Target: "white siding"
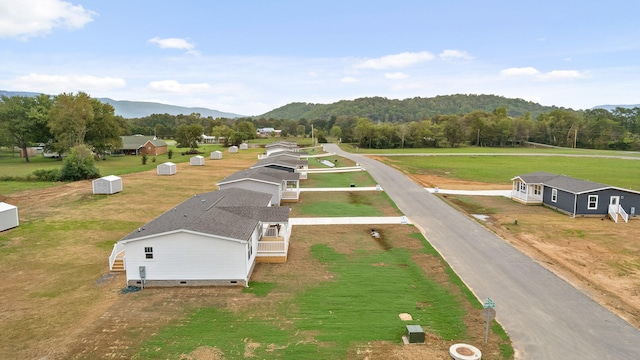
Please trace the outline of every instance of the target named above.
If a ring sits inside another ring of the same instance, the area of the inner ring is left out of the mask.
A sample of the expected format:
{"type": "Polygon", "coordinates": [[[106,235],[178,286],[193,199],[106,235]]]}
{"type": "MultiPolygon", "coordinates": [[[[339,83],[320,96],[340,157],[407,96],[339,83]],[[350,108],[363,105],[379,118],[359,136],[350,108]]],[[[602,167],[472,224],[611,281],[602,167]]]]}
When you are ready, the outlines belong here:
{"type": "Polygon", "coordinates": [[[195,166],[203,166],[204,164],[204,157],[198,155],[191,158],[190,159],[190,165],[195,166]]]}
{"type": "Polygon", "coordinates": [[[210,153],[210,159],[222,159],[222,152],[218,151],[214,151],[210,153]]]}
{"type": "Polygon", "coordinates": [[[109,175],[111,176],[106,176],[92,181],[93,194],[114,194],[118,192],[122,191],[123,187],[121,178],[113,175],[109,175]]]}
{"type": "Polygon", "coordinates": [[[16,206],[8,204],[9,203],[0,202],[0,231],[3,231],[15,227],[19,226],[18,209],[16,206]]]}
{"type": "Polygon", "coordinates": [[[176,174],[176,164],[175,164],[171,162],[167,162],[157,166],[157,174],[160,175],[172,175],[176,174]]]}
{"type": "Polygon", "coordinates": [[[248,275],[247,244],[241,242],[216,238],[185,232],[168,234],[146,239],[126,242],[126,258],[127,280],[140,280],[139,273],[139,266],[146,266],[146,280],[205,280],[246,279],[248,275]],[[153,247],[153,259],[145,259],[145,247],[153,247]]]}

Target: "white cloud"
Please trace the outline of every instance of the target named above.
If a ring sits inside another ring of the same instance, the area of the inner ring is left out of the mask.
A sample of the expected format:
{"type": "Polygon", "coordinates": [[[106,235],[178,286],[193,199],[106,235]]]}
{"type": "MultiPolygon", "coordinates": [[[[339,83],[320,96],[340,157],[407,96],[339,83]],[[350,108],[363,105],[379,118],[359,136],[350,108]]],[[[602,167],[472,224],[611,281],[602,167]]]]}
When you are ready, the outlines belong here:
{"type": "Polygon", "coordinates": [[[368,59],[357,64],[353,67],[360,69],[379,69],[402,68],[408,67],[416,64],[434,59],[434,55],[426,51],[416,53],[410,52],[406,52],[398,54],[390,55],[378,58],[368,59]]]}
{"type": "Polygon", "coordinates": [[[440,53],[439,56],[442,60],[447,61],[466,60],[466,61],[474,59],[475,58],[465,51],[457,50],[451,50],[447,49],[440,53]]]}
{"type": "Polygon", "coordinates": [[[511,68],[505,69],[500,71],[500,75],[506,77],[530,76],[535,76],[540,74],[540,71],[532,67],[523,67],[521,68],[511,68]]]}
{"type": "Polygon", "coordinates": [[[359,80],[353,77],[343,77],[343,78],[339,80],[344,83],[355,83],[359,80]]]}
{"type": "Polygon", "coordinates": [[[383,76],[385,76],[385,78],[392,80],[399,80],[407,78],[408,76],[407,74],[400,72],[396,72],[394,73],[387,73],[383,76]]]}
{"type": "Polygon", "coordinates": [[[192,43],[186,39],[178,38],[167,38],[163,39],[155,37],[147,41],[151,43],[157,44],[160,48],[165,49],[177,49],[186,50],[187,53],[194,53],[192,54],[198,53],[194,50],[196,45],[192,43]]]}
{"type": "Polygon", "coordinates": [[[0,37],[13,37],[24,39],[35,36],[42,36],[48,34],[55,28],[78,29],[92,21],[97,14],[90,10],[84,9],[82,5],[74,5],[68,2],[59,0],[0,0],[0,37]]]}
{"type": "Polygon", "coordinates": [[[206,83],[202,83],[182,84],[175,80],[165,80],[161,81],[153,81],[148,84],[147,89],[153,91],[175,93],[188,93],[197,92],[210,89],[210,85],[206,83]]]}
{"type": "Polygon", "coordinates": [[[588,77],[588,74],[575,70],[556,70],[545,73],[541,77],[541,79],[546,80],[560,80],[577,79],[584,78],[588,77]]]}
{"type": "Polygon", "coordinates": [[[581,72],[577,70],[555,70],[543,73],[532,67],[524,67],[522,68],[509,68],[500,71],[500,75],[504,77],[531,77],[537,80],[549,81],[556,80],[568,80],[584,78],[588,78],[589,74],[585,72],[581,72]]]}
{"type": "Polygon", "coordinates": [[[15,88],[25,91],[31,91],[55,94],[62,92],[69,92],[84,91],[88,92],[95,91],[102,91],[123,88],[126,86],[126,82],[123,78],[107,77],[100,77],[89,75],[52,75],[32,73],[31,74],[13,79],[11,82],[15,88]]]}

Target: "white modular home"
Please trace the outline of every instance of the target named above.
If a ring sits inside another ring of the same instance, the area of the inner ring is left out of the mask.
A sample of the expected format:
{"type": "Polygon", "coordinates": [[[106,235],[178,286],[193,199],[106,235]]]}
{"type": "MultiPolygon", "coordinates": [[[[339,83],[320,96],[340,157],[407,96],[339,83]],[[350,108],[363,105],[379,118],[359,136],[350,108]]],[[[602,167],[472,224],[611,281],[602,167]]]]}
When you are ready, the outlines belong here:
{"type": "Polygon", "coordinates": [[[190,165],[193,166],[203,166],[204,164],[204,157],[199,155],[195,156],[190,158],[190,165]]]}
{"type": "Polygon", "coordinates": [[[110,259],[110,270],[126,270],[127,284],[140,287],[227,285],[247,286],[255,264],[260,261],[261,243],[265,243],[262,256],[269,262],[285,262],[290,230],[288,207],[269,207],[271,194],[235,188],[196,195],[124,237],[115,244],[110,259]]]}
{"type": "Polygon", "coordinates": [[[218,160],[222,159],[222,152],[220,151],[214,151],[210,153],[210,159],[213,160],[218,160]]]}
{"type": "Polygon", "coordinates": [[[4,231],[18,226],[19,224],[18,212],[18,208],[15,206],[4,202],[0,202],[0,231],[4,231]]]}
{"type": "Polygon", "coordinates": [[[171,162],[164,162],[166,163],[159,164],[157,167],[157,174],[160,175],[172,175],[176,174],[176,164],[171,162]]]}
{"type": "Polygon", "coordinates": [[[300,188],[299,184],[300,180],[300,173],[292,172],[262,167],[239,171],[229,176],[217,183],[219,189],[238,188],[263,192],[268,193],[272,195],[271,205],[279,205],[284,202],[296,202],[299,200],[300,188]]]}
{"type": "Polygon", "coordinates": [[[122,178],[114,175],[108,175],[92,181],[93,194],[114,194],[119,192],[123,190],[122,178]]]}

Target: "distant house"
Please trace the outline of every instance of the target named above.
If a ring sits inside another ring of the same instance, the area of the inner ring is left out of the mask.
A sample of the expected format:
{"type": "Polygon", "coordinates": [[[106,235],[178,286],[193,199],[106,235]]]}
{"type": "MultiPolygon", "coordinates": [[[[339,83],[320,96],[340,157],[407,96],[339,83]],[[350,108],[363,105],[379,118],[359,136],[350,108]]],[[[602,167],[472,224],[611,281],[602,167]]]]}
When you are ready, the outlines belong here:
{"type": "Polygon", "coordinates": [[[265,128],[258,128],[257,131],[257,135],[260,136],[264,137],[265,136],[270,136],[273,134],[279,135],[281,131],[282,130],[277,130],[274,128],[269,127],[265,128]]]}
{"type": "Polygon", "coordinates": [[[215,136],[210,136],[203,134],[201,136],[201,142],[205,144],[211,144],[216,143],[217,140],[215,136]]]}
{"type": "Polygon", "coordinates": [[[285,171],[263,167],[260,167],[236,172],[217,183],[219,189],[240,188],[268,193],[272,195],[271,205],[279,205],[284,202],[296,202],[299,200],[300,188],[299,184],[300,174],[298,173],[285,171]]]}
{"type": "Polygon", "coordinates": [[[147,155],[154,156],[167,153],[168,147],[167,143],[162,140],[158,139],[154,136],[132,135],[134,136],[121,136],[123,145],[119,152],[129,155],[147,155]]]}
{"type": "Polygon", "coordinates": [[[269,207],[271,194],[235,188],[201,194],[194,196],[119,240],[115,245],[109,260],[110,270],[125,270],[127,285],[150,286],[181,286],[232,285],[247,286],[256,262],[286,262],[290,232],[289,207],[269,207]]]}
{"type": "Polygon", "coordinates": [[[297,159],[292,157],[283,155],[277,156],[269,156],[265,158],[259,159],[257,163],[253,166],[251,168],[265,167],[274,169],[300,173],[300,179],[302,180],[307,179],[308,160],[297,159]]]}
{"type": "Polygon", "coordinates": [[[598,183],[545,172],[537,172],[517,176],[512,179],[512,199],[525,204],[541,204],[573,216],[609,216],[617,222],[619,218],[628,221],[629,214],[634,217],[640,209],[640,192],[598,183]]]}

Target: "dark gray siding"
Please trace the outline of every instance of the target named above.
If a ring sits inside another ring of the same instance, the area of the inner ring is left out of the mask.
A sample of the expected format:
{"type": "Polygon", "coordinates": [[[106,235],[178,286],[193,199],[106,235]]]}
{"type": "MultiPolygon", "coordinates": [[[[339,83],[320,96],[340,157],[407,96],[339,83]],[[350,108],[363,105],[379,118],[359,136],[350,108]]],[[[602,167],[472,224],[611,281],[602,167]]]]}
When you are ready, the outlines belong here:
{"type": "Polygon", "coordinates": [[[631,208],[634,207],[637,215],[640,211],[640,194],[638,194],[620,189],[611,188],[594,191],[577,195],[558,189],[557,191],[558,197],[556,202],[551,202],[552,192],[553,188],[545,185],[543,195],[543,204],[549,207],[571,214],[575,213],[577,215],[592,216],[607,215],[611,196],[619,196],[621,205],[627,213],[631,214],[631,208]],[[588,200],[590,195],[594,195],[598,196],[597,209],[588,209],[588,200]],[[575,202],[575,210],[574,207],[574,200],[575,202]]]}
{"type": "Polygon", "coordinates": [[[554,188],[545,185],[543,191],[543,202],[546,206],[572,214],[573,214],[574,208],[575,195],[571,193],[558,189],[557,190],[557,201],[552,203],[552,189],[554,188]]]}

